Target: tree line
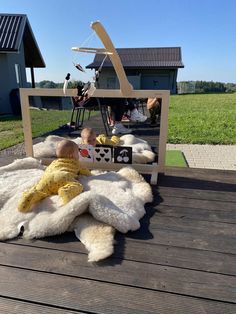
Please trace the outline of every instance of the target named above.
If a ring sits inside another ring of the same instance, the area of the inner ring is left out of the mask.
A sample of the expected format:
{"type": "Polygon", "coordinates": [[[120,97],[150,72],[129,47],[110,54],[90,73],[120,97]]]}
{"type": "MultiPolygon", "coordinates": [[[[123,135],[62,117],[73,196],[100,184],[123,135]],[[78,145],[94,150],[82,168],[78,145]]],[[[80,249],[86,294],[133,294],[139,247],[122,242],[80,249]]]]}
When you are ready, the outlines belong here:
{"type": "MultiPolygon", "coordinates": [[[[176,84],[178,85],[177,86],[178,94],[193,93],[223,93],[236,92],[236,84],[234,83],[227,83],[208,81],[181,81],[176,84]]],[[[56,83],[52,81],[47,80],[43,80],[35,84],[37,86],[35,87],[44,88],[63,88],[64,81],[63,83],[56,83]]],[[[76,88],[78,84],[80,85],[85,83],[84,82],[75,80],[73,80],[68,82],[68,88],[76,88]]]]}
{"type": "MultiPolygon", "coordinates": [[[[37,83],[35,83],[35,86],[39,88],[63,88],[64,82],[62,83],[56,83],[52,81],[46,80],[42,80],[44,81],[41,81],[37,83]]],[[[76,88],[78,85],[85,84],[81,81],[73,80],[68,82],[68,87],[66,87],[70,89],[72,88],[76,88]]]]}
{"type": "Polygon", "coordinates": [[[178,94],[191,93],[223,93],[236,92],[236,84],[234,83],[227,83],[208,81],[181,81],[177,83],[177,86],[178,94]]]}

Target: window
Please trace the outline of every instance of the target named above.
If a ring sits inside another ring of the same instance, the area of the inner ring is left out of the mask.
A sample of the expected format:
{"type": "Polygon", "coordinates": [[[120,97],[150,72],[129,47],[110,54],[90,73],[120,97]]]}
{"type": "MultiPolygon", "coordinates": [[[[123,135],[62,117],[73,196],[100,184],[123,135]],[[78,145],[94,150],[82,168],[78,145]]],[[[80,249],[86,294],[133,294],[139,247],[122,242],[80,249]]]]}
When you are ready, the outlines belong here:
{"type": "Polygon", "coordinates": [[[19,64],[15,64],[16,81],[19,87],[22,87],[22,83],[21,72],[20,66],[19,64]]]}

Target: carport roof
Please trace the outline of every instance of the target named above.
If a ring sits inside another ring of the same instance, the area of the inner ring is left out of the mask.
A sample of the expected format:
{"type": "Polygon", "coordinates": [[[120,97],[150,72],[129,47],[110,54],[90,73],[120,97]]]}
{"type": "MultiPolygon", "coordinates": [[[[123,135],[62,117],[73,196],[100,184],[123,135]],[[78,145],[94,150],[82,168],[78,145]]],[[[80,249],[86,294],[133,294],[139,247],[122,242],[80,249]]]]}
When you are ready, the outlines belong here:
{"type": "MultiPolygon", "coordinates": [[[[184,66],[182,62],[181,49],[180,47],[162,47],[160,48],[118,48],[116,49],[119,55],[124,68],[173,68],[183,68],[184,66]]],[[[94,59],[92,63],[86,66],[86,68],[94,69],[98,69],[102,62],[104,55],[96,54],[94,59]]],[[[113,67],[111,62],[109,58],[106,58],[102,68],[108,68],[113,67]]]]}
{"type": "Polygon", "coordinates": [[[45,63],[42,56],[33,33],[30,24],[26,15],[22,14],[4,14],[0,13],[0,53],[17,53],[20,51],[20,47],[23,40],[24,47],[25,61],[25,67],[36,67],[38,68],[45,67],[45,63]]]}

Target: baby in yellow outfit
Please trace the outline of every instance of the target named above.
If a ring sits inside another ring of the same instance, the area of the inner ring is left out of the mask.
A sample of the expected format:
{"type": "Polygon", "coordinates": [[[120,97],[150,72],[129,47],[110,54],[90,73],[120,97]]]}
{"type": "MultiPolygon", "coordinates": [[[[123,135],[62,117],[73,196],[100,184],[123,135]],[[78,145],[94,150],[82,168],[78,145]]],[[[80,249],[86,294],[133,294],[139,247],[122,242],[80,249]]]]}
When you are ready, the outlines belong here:
{"type": "Polygon", "coordinates": [[[95,131],[91,128],[84,128],[81,133],[81,140],[82,138],[81,144],[85,144],[95,146],[98,144],[115,146],[119,145],[120,139],[118,136],[112,136],[110,140],[105,134],[101,134],[97,136],[95,131]]]}
{"type": "Polygon", "coordinates": [[[83,168],[80,164],[79,160],[78,147],[73,141],[67,140],[63,140],[57,145],[56,154],[58,159],[54,160],[46,169],[43,176],[38,183],[29,190],[23,193],[23,195],[18,205],[18,210],[21,212],[29,212],[34,204],[47,197],[51,195],[58,194],[62,199],[63,204],[69,203],[68,202],[83,191],[83,185],[76,180],[79,174],[88,176],[92,174],[87,168],[83,168]]]}

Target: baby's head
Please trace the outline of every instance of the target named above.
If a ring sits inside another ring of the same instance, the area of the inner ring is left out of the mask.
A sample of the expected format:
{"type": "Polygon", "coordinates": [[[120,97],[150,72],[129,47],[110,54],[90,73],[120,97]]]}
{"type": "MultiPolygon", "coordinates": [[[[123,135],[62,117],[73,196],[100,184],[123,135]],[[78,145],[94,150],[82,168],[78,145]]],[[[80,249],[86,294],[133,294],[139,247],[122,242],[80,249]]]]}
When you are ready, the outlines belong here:
{"type": "Polygon", "coordinates": [[[78,147],[77,144],[70,140],[65,140],[67,139],[60,141],[57,146],[56,151],[56,156],[59,158],[64,158],[79,159],[78,147]]]}
{"type": "Polygon", "coordinates": [[[84,128],[81,133],[82,144],[93,145],[91,146],[96,146],[96,132],[91,128],[84,128]]]}

